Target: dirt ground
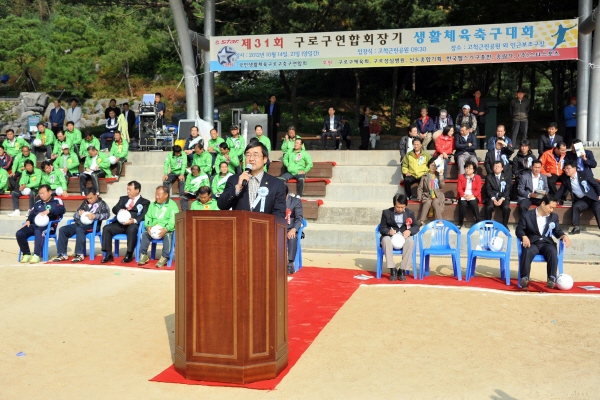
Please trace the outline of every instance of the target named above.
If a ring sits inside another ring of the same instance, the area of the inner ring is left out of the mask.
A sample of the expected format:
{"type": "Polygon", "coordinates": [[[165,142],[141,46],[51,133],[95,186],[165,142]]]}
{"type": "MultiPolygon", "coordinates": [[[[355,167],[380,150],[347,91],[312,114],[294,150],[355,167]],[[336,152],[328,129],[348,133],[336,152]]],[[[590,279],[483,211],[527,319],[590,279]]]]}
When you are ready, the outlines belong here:
{"type": "MultiPolygon", "coordinates": [[[[155,383],[147,381],[170,365],[174,320],[174,272],[83,266],[17,265],[14,241],[0,239],[0,284],[2,299],[0,306],[0,399],[232,399],[503,399],[597,399],[600,386],[600,352],[598,344],[600,296],[527,294],[412,286],[361,286],[340,310],[274,391],[155,383]]],[[[360,254],[305,254],[304,265],[371,270],[375,269],[375,256],[360,254]]],[[[568,264],[564,269],[579,281],[600,281],[600,266],[568,264]]],[[[451,270],[444,258],[432,267],[433,273],[450,274],[451,270]]],[[[480,273],[497,273],[497,264],[481,262],[480,273]]],[[[544,279],[545,267],[541,264],[534,267],[532,278],[544,279]]]]}

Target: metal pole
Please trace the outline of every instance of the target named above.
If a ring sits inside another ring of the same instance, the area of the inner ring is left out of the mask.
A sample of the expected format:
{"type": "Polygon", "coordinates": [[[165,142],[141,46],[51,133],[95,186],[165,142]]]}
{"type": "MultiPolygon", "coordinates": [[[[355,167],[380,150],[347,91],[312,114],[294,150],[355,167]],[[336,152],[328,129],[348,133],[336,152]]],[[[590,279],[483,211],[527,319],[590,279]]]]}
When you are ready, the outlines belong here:
{"type": "MultiPolygon", "coordinates": [[[[587,126],[588,130],[587,140],[594,142],[600,141],[600,68],[594,68],[591,72],[591,76],[589,90],[588,124],[587,126]]],[[[594,39],[593,41],[591,62],[595,65],[600,65],[600,18],[596,18],[595,25],[594,39]]],[[[584,67],[589,68],[588,64],[584,62],[584,67]]],[[[578,87],[581,85],[578,81],[578,87]]],[[[578,126],[580,121],[578,119],[578,126]]]]}
{"type": "MultiPolygon", "coordinates": [[[[204,59],[204,72],[203,81],[204,85],[203,96],[203,119],[212,125],[214,123],[213,119],[214,103],[214,73],[210,73],[210,52],[206,51],[203,51],[204,59]]],[[[204,36],[208,41],[215,33],[215,7],[214,0],[204,0],[204,11],[205,15],[204,22],[204,36]]]]}
{"type": "MultiPolygon", "coordinates": [[[[590,140],[588,137],[588,117],[590,77],[590,71],[589,64],[591,59],[592,37],[592,33],[582,34],[580,30],[578,37],[578,56],[581,61],[578,62],[577,75],[577,130],[576,137],[584,142],[590,140]]],[[[582,20],[591,13],[592,7],[592,0],[579,0],[579,14],[582,20]]]]}
{"type": "Polygon", "coordinates": [[[181,0],[169,0],[170,7],[172,12],[178,36],[182,58],[182,65],[184,77],[184,81],[186,92],[186,101],[187,119],[195,119],[198,114],[198,100],[196,95],[197,89],[197,79],[195,69],[195,63],[192,46],[189,34],[189,30],[187,20],[181,0]]]}

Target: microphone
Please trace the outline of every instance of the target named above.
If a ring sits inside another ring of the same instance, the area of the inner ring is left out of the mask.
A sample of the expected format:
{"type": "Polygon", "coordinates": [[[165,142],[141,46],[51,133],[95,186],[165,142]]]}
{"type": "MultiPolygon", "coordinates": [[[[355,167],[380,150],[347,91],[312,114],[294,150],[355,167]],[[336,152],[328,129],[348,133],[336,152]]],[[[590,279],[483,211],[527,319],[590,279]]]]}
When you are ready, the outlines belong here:
{"type": "MultiPolygon", "coordinates": [[[[252,166],[251,164],[247,164],[245,167],[245,172],[251,173],[252,171],[252,166]]],[[[242,183],[242,189],[246,187],[248,184],[248,180],[244,180],[242,183]]]]}

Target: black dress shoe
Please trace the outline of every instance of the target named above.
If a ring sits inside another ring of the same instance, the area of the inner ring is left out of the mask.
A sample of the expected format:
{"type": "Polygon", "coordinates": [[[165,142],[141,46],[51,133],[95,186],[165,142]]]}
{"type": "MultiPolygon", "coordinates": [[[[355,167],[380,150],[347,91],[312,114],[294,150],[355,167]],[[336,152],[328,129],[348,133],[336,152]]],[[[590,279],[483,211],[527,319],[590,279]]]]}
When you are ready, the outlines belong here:
{"type": "Polygon", "coordinates": [[[406,279],[405,270],[401,269],[399,269],[398,274],[398,279],[401,281],[406,281],[406,279]]]}
{"type": "Polygon", "coordinates": [[[102,258],[101,263],[106,263],[115,261],[114,260],[114,256],[111,254],[107,254],[102,258]]]}
{"type": "Polygon", "coordinates": [[[548,278],[547,283],[547,287],[550,289],[554,289],[556,281],[556,278],[552,276],[548,278]]]}
{"type": "Polygon", "coordinates": [[[295,272],[295,271],[294,267],[293,262],[288,262],[287,271],[288,275],[294,274],[295,272]]]}
{"type": "Polygon", "coordinates": [[[581,232],[579,226],[574,226],[572,230],[568,233],[571,234],[580,234],[581,232]]]}
{"type": "Polygon", "coordinates": [[[395,268],[391,268],[390,271],[390,275],[389,280],[392,281],[396,281],[397,279],[397,272],[395,268]]]}
{"type": "Polygon", "coordinates": [[[528,289],[529,284],[529,280],[528,277],[522,277],[520,281],[520,286],[521,284],[522,289],[528,289]]]}
{"type": "Polygon", "coordinates": [[[124,263],[130,263],[133,259],[131,254],[126,254],[126,255],[122,260],[121,262],[124,263]]]}

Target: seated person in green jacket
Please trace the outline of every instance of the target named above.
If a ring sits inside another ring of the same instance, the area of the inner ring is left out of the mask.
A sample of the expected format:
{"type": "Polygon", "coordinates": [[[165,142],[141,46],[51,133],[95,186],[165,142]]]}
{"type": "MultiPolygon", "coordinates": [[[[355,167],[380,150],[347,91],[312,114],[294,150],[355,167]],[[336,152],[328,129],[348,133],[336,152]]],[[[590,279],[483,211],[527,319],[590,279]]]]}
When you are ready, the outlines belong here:
{"type": "Polygon", "coordinates": [[[14,158],[19,155],[22,151],[22,147],[25,146],[30,147],[29,143],[21,137],[16,137],[13,129],[8,129],[6,132],[6,139],[2,142],[2,146],[5,150],[7,154],[14,158]]]}
{"type": "MultiPolygon", "coordinates": [[[[287,134],[284,136],[283,141],[281,146],[281,150],[284,154],[288,152],[290,152],[294,150],[294,144],[296,139],[301,137],[296,134],[296,131],[295,126],[292,125],[288,127],[287,134]]],[[[302,150],[305,150],[304,146],[303,146],[302,150]]]]}
{"type": "Polygon", "coordinates": [[[52,153],[50,159],[52,161],[56,160],[56,158],[62,154],[62,145],[65,144],[71,146],[71,144],[61,129],[57,131],[56,135],[56,139],[54,143],[52,153]]]}
{"type": "Polygon", "coordinates": [[[21,147],[21,153],[16,156],[13,160],[12,170],[9,176],[9,183],[12,190],[16,190],[20,186],[19,182],[22,174],[25,170],[25,162],[28,160],[32,161],[33,165],[37,165],[37,160],[35,154],[32,153],[28,144],[26,144],[21,147]]]}
{"type": "MultiPolygon", "coordinates": [[[[246,144],[245,140],[243,136],[239,135],[239,130],[237,126],[233,125],[230,129],[232,136],[227,138],[226,142],[229,147],[230,151],[230,156],[239,158],[237,159],[240,164],[243,160],[244,152],[246,144]]],[[[219,167],[215,164],[214,168],[216,171],[219,167]]],[[[238,163],[238,168],[236,168],[241,170],[238,163]]],[[[241,171],[236,171],[236,173],[241,171]]]]}
{"type": "Polygon", "coordinates": [[[198,190],[203,186],[209,185],[209,178],[205,173],[201,172],[199,166],[193,165],[191,168],[191,173],[187,175],[184,190],[184,195],[180,199],[182,212],[188,210],[188,200],[191,198],[195,198],[198,190]]]}
{"type": "Polygon", "coordinates": [[[114,134],[112,145],[110,151],[110,156],[115,156],[116,162],[110,166],[111,171],[114,170],[113,178],[119,179],[122,169],[123,164],[127,161],[129,145],[128,141],[123,139],[120,131],[116,130],[114,134]]]}
{"type": "Polygon", "coordinates": [[[67,188],[67,182],[63,173],[61,169],[54,169],[50,161],[44,161],[41,165],[41,185],[49,185],[54,195],[65,197],[68,197],[67,188]]]}
{"type": "Polygon", "coordinates": [[[86,157],[84,165],[84,171],[79,175],[80,185],[80,191],[82,196],[85,196],[85,189],[89,180],[92,182],[92,187],[96,188],[96,193],[100,193],[99,183],[99,179],[110,176],[110,166],[109,157],[103,153],[100,154],[95,146],[90,146],[88,149],[88,157],[86,157]]]}
{"type": "Polygon", "coordinates": [[[8,181],[9,177],[8,172],[4,169],[0,168],[0,194],[4,194],[8,189],[8,181]]]}
{"type": "Polygon", "coordinates": [[[91,131],[87,131],[83,140],[81,141],[79,149],[79,157],[81,162],[83,163],[88,155],[88,148],[92,146],[96,148],[96,149],[100,149],[100,141],[95,137],[91,131]]]}
{"type": "Polygon", "coordinates": [[[297,138],[294,143],[294,147],[292,152],[284,153],[283,162],[288,171],[279,177],[286,182],[293,178],[297,180],[296,188],[297,196],[302,196],[306,175],[312,167],[313,163],[311,157],[306,150],[302,149],[303,145],[303,141],[301,138],[297,138]]]}
{"type": "Polygon", "coordinates": [[[199,188],[197,193],[196,200],[192,203],[191,210],[219,210],[216,199],[212,199],[212,192],[209,186],[203,186],[199,188]]]}
{"type": "Polygon", "coordinates": [[[181,198],[184,196],[185,178],[187,163],[187,157],[185,153],[183,153],[182,149],[179,145],[175,145],[172,152],[168,154],[164,162],[164,174],[162,180],[164,185],[170,193],[172,184],[177,181],[179,181],[179,194],[181,198]]]}
{"type": "MultiPolygon", "coordinates": [[[[229,172],[233,174],[236,173],[236,169],[239,165],[239,158],[235,155],[231,155],[229,147],[226,142],[219,145],[220,151],[216,158],[215,165],[216,167],[222,162],[228,162],[228,168],[229,172]]],[[[215,176],[218,172],[215,166],[215,176]]]]}
{"type": "MultiPolygon", "coordinates": [[[[155,193],[155,201],[151,203],[145,216],[144,221],[146,230],[142,235],[140,245],[140,258],[138,265],[145,265],[149,262],[148,249],[152,239],[151,232],[152,228],[156,226],[160,228],[159,238],[163,241],[162,253],[160,258],[155,267],[161,268],[164,267],[169,259],[172,239],[175,226],[175,216],[179,210],[177,205],[173,200],[169,198],[169,190],[164,186],[157,186],[155,193]]],[[[181,152],[181,146],[175,146],[179,148],[179,152],[181,152]]]]}
{"type": "Polygon", "coordinates": [[[68,144],[65,143],[61,146],[62,150],[62,154],[54,160],[53,167],[57,169],[61,170],[66,179],[79,176],[79,167],[80,163],[78,157],[68,144]]]}
{"type": "Polygon", "coordinates": [[[21,175],[18,187],[11,192],[13,212],[7,216],[16,217],[20,216],[19,203],[19,196],[29,196],[29,209],[33,208],[35,196],[37,195],[37,191],[41,183],[41,170],[34,167],[34,162],[27,160],[24,163],[25,169],[21,175]]]}
{"type": "Polygon", "coordinates": [[[46,159],[50,159],[52,154],[53,147],[55,140],[55,135],[52,130],[46,128],[44,123],[40,122],[37,125],[38,132],[36,133],[34,138],[32,144],[34,144],[35,151],[45,152],[46,159]],[[36,146],[36,140],[40,140],[39,145],[36,146]]]}
{"type": "Polygon", "coordinates": [[[192,165],[196,165],[199,166],[200,170],[206,174],[210,176],[212,175],[212,165],[213,161],[212,157],[210,153],[204,149],[204,142],[202,139],[194,146],[194,153],[192,159],[192,165]]]}
{"type": "Polygon", "coordinates": [[[217,156],[220,152],[219,145],[225,141],[224,139],[218,136],[218,131],[215,129],[211,129],[210,132],[211,139],[209,139],[208,144],[207,150],[212,156],[212,162],[211,167],[214,166],[215,161],[217,156]]]}
{"type": "Polygon", "coordinates": [[[222,161],[219,165],[219,169],[220,173],[216,175],[212,178],[212,182],[211,187],[214,198],[218,198],[223,192],[228,178],[234,174],[229,172],[228,167],[228,162],[222,161]]]}
{"type": "Polygon", "coordinates": [[[431,156],[428,152],[423,149],[422,140],[419,136],[413,139],[413,150],[407,153],[402,162],[402,172],[404,179],[404,189],[408,200],[410,200],[412,195],[412,185],[416,183],[420,183],[421,177],[429,172],[429,168],[428,166],[431,156]]]}
{"type": "Polygon", "coordinates": [[[73,121],[67,121],[67,130],[64,132],[66,137],[69,142],[73,147],[73,150],[77,153],[82,140],[82,134],[80,130],[76,128],[73,121]]]}

